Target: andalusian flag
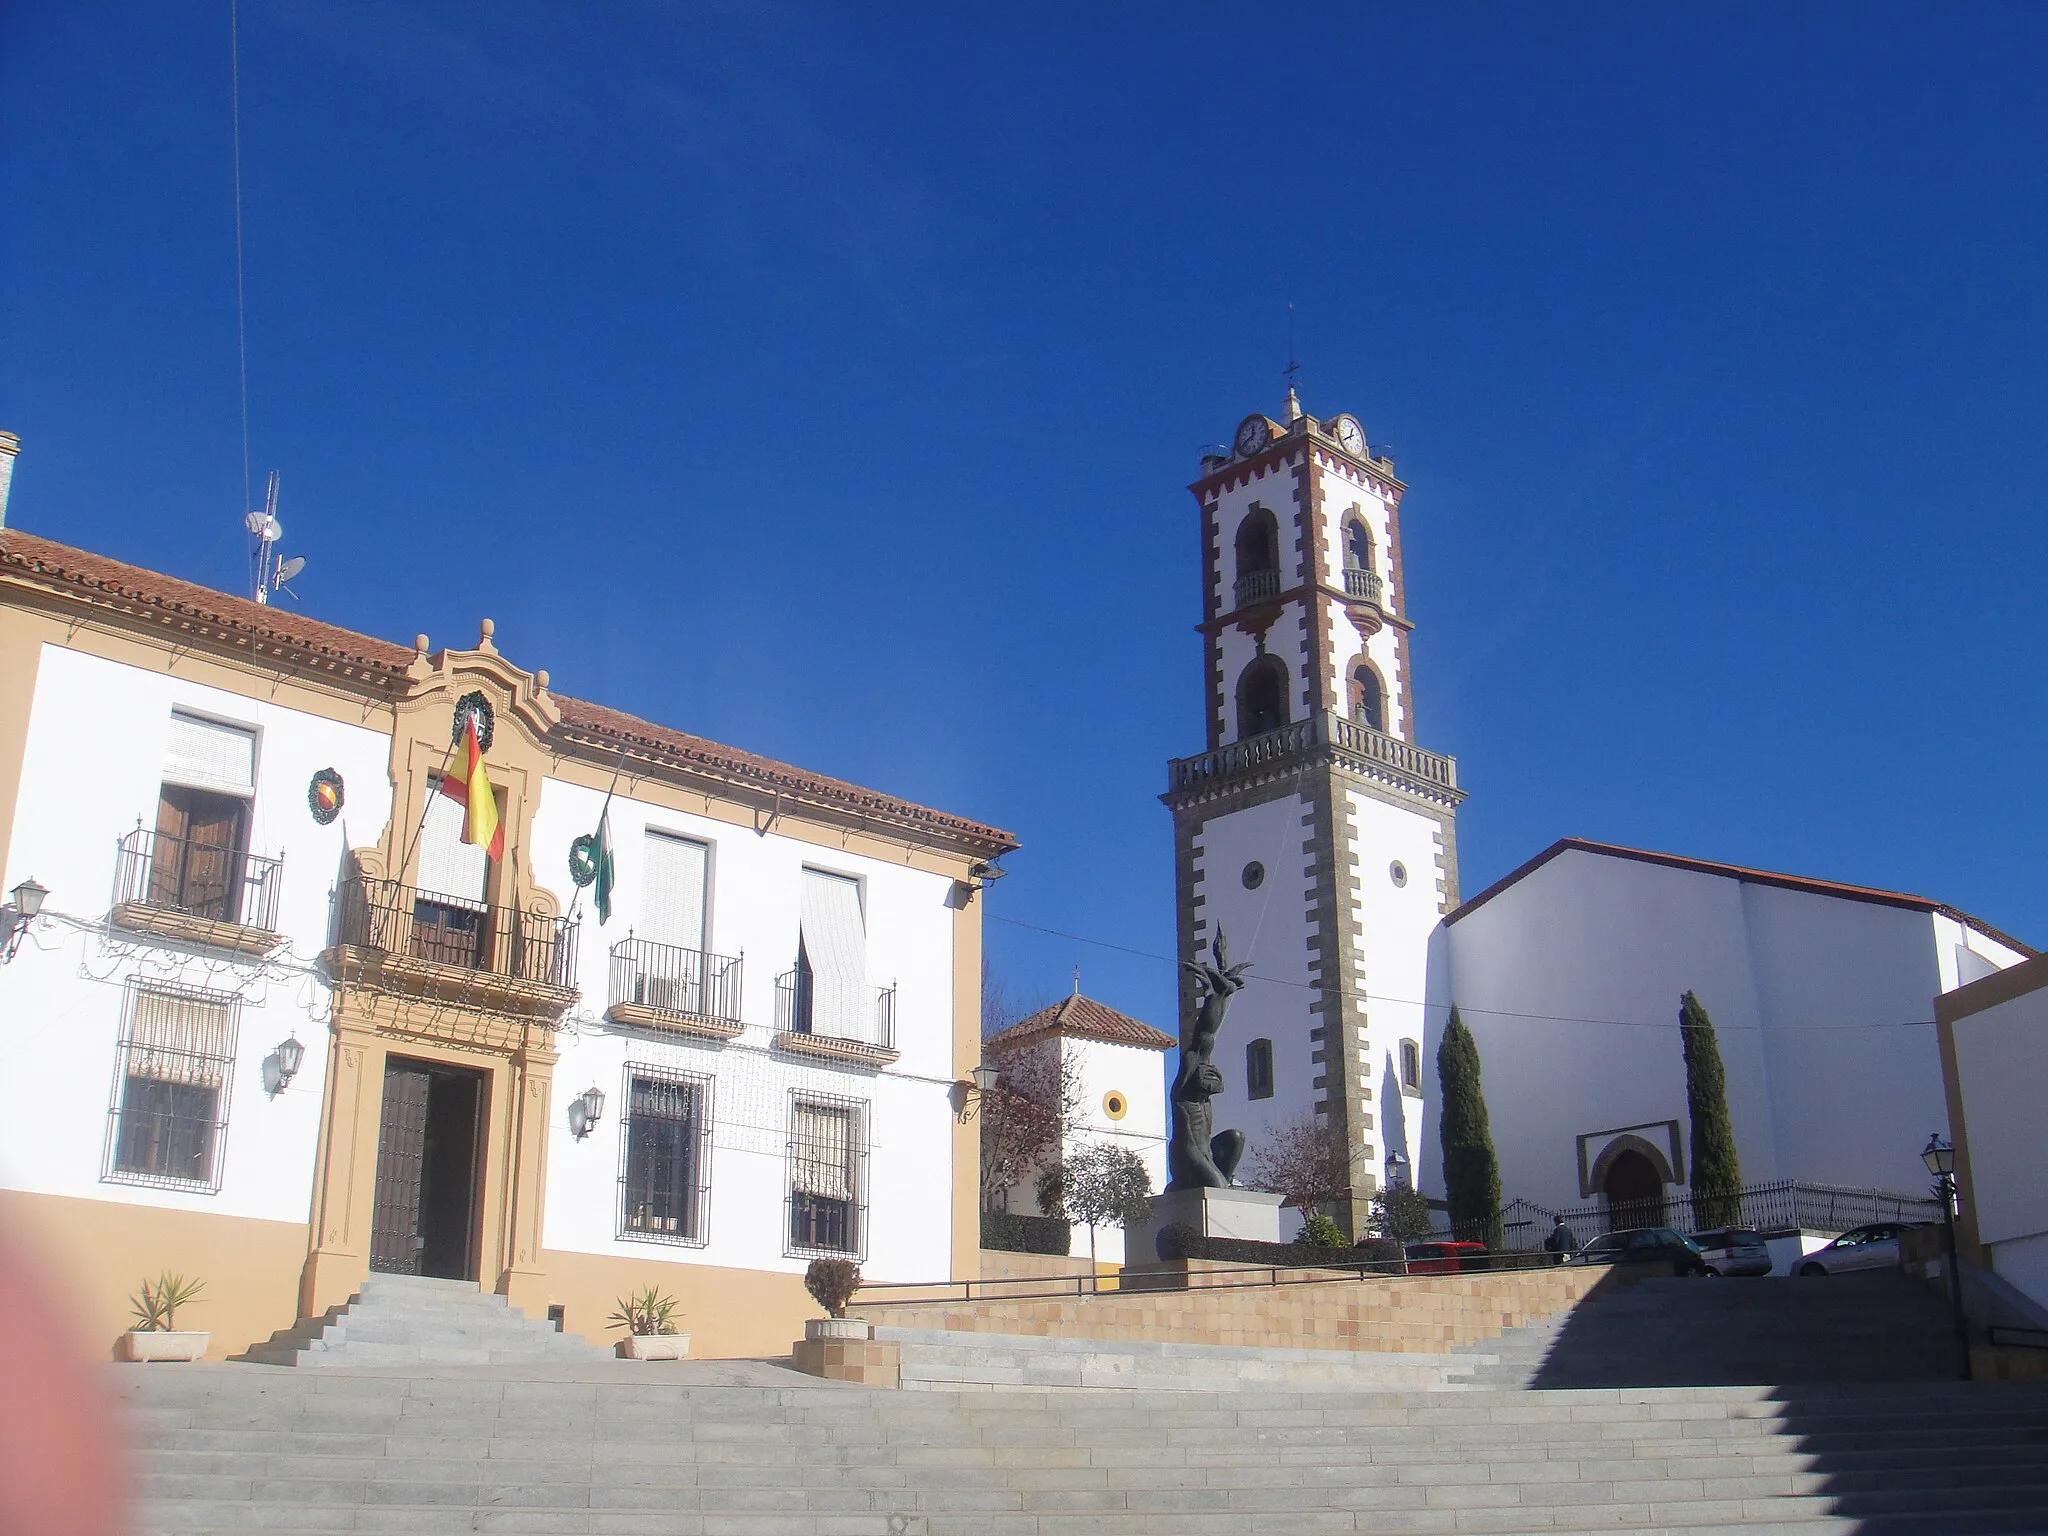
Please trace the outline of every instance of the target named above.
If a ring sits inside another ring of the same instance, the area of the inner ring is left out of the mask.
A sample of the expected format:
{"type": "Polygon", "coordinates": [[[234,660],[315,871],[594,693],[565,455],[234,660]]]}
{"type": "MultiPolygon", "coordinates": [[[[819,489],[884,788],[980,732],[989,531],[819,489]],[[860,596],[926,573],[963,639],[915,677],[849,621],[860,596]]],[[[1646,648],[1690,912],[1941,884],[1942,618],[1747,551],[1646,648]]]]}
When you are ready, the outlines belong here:
{"type": "Polygon", "coordinates": [[[597,848],[595,883],[595,904],[601,926],[607,921],[612,909],[612,895],[615,883],[615,865],[607,805],[601,816],[596,836],[597,848]]]}
{"type": "Polygon", "coordinates": [[[452,773],[443,776],[440,786],[449,799],[465,806],[467,811],[461,840],[470,845],[484,847],[491,861],[503,861],[504,833],[499,817],[494,793],[486,772],[478,736],[475,716],[472,712],[465,719],[466,769],[460,777],[452,773]]]}

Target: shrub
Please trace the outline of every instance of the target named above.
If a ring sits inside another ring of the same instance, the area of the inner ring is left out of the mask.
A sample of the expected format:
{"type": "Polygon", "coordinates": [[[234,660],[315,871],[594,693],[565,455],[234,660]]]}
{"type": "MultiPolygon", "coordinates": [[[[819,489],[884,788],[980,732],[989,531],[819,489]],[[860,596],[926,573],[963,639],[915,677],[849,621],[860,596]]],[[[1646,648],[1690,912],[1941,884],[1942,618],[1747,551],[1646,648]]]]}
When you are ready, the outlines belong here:
{"type": "Polygon", "coordinates": [[[1071,1225],[1064,1218],[1027,1215],[996,1211],[983,1211],[981,1215],[981,1247],[990,1250],[1060,1256],[1068,1255],[1071,1248],[1071,1225]]]}
{"type": "Polygon", "coordinates": [[[1712,1021],[1694,994],[1688,990],[1681,999],[1680,1024],[1691,1134],[1691,1183],[1697,1221],[1703,1226],[1729,1226],[1741,1222],[1741,1172],[1726,1098],[1725,1071],[1712,1021]]]}
{"type": "Polygon", "coordinates": [[[1371,1200],[1370,1226],[1375,1238],[1391,1241],[1397,1247],[1408,1242],[1426,1239],[1434,1228],[1434,1217],[1425,1196],[1415,1188],[1389,1188],[1376,1191],[1371,1200]]]}
{"type": "Polygon", "coordinates": [[[1317,1248],[1301,1242],[1272,1244],[1243,1239],[1206,1237],[1190,1226],[1175,1225],[1162,1230],[1157,1241],[1161,1259],[1197,1259],[1240,1264],[1316,1269],[1398,1271],[1402,1253],[1400,1246],[1369,1239],[1351,1248],[1317,1248]]]}
{"type": "Polygon", "coordinates": [[[1320,1212],[1313,1212],[1308,1216],[1301,1230],[1299,1241],[1306,1246],[1318,1249],[1343,1249],[1348,1246],[1345,1235],[1333,1219],[1320,1212]]]}
{"type": "Polygon", "coordinates": [[[831,1318],[845,1317],[845,1307],[860,1286],[861,1274],[859,1264],[847,1259],[820,1258],[812,1260],[806,1271],[805,1283],[808,1293],[823,1306],[831,1318]]]}
{"type": "Polygon", "coordinates": [[[175,1272],[165,1271],[153,1282],[145,1280],[138,1295],[131,1297],[131,1307],[137,1320],[136,1332],[176,1331],[176,1311],[196,1300],[204,1288],[203,1280],[185,1277],[175,1272]]]}
{"type": "Polygon", "coordinates": [[[1453,1005],[1437,1055],[1441,1094],[1439,1128],[1447,1206],[1452,1230],[1458,1239],[1483,1242],[1489,1250],[1502,1247],[1501,1182],[1482,1088],[1480,1055],[1474,1038],[1453,1005]]]}
{"type": "Polygon", "coordinates": [[[643,1289],[618,1298],[618,1310],[611,1315],[607,1326],[614,1328],[623,1327],[636,1336],[673,1335],[679,1331],[675,1321],[680,1315],[679,1304],[675,1298],[661,1293],[651,1285],[643,1289]]]}

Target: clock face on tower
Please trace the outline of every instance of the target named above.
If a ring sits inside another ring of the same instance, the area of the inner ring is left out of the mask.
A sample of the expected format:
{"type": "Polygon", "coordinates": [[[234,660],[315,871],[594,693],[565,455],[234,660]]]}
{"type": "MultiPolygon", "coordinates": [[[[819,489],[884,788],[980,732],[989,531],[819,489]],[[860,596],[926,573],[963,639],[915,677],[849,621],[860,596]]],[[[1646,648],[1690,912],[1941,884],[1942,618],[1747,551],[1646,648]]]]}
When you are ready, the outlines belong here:
{"type": "Polygon", "coordinates": [[[1347,414],[1339,416],[1333,425],[1332,432],[1339,445],[1348,452],[1362,457],[1366,450],[1366,437],[1363,429],[1356,419],[1347,414]]]}
{"type": "Polygon", "coordinates": [[[1271,440],[1273,425],[1267,417],[1255,414],[1244,419],[1237,431],[1235,442],[1236,451],[1241,456],[1250,456],[1266,446],[1271,440]]]}

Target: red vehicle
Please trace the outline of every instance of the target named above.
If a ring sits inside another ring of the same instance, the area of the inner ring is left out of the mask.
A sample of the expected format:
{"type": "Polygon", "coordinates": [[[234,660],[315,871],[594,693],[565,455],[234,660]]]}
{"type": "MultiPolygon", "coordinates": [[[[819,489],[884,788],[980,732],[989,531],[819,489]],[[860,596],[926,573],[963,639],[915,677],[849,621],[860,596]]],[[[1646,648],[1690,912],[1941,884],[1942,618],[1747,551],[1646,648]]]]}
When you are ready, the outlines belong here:
{"type": "Polygon", "coordinates": [[[1463,1256],[1483,1254],[1487,1250],[1482,1242],[1413,1242],[1406,1246],[1407,1272],[1412,1275],[1454,1273],[1461,1272],[1463,1256]]]}

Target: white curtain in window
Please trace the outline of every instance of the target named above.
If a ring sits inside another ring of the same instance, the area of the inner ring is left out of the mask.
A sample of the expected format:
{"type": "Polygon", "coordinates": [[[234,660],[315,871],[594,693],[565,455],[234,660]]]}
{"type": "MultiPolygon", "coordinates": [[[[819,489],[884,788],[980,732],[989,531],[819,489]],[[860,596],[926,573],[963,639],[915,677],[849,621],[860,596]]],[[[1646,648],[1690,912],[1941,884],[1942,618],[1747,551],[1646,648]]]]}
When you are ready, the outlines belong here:
{"type": "Polygon", "coordinates": [[[420,894],[432,900],[475,910],[484,910],[488,865],[487,850],[460,841],[467,811],[436,788],[431,793],[420,838],[419,868],[416,883],[420,894]]]}
{"type": "Polygon", "coordinates": [[[171,715],[168,747],[163,776],[167,783],[241,796],[254,794],[255,733],[176,712],[171,715]]]}
{"type": "Polygon", "coordinates": [[[222,1088],[233,1053],[229,1004],[139,988],[134,994],[125,1071],[127,1075],[214,1089],[222,1088]]]}
{"type": "Polygon", "coordinates": [[[811,1028],[816,1033],[847,1038],[872,1039],[875,1031],[874,1005],[866,986],[864,925],[857,879],[806,868],[803,873],[800,915],[803,952],[811,969],[811,1028]]]}
{"type": "Polygon", "coordinates": [[[705,946],[705,921],[708,850],[705,844],[649,830],[644,840],[641,910],[636,932],[640,938],[689,950],[702,950],[705,946]]]}
{"type": "Polygon", "coordinates": [[[851,1201],[856,1198],[853,1175],[853,1113],[847,1108],[799,1103],[793,1105],[794,1185],[796,1192],[824,1198],[851,1201]]]}

